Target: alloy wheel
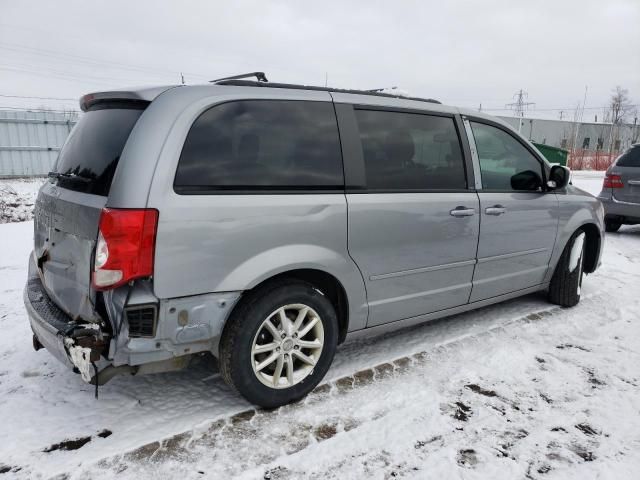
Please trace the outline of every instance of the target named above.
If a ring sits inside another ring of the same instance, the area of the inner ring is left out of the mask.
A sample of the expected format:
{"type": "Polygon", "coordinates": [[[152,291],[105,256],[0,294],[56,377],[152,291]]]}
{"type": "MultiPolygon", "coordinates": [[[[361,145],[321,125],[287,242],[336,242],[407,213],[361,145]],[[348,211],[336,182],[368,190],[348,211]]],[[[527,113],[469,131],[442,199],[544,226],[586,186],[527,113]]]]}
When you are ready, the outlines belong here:
{"type": "Polygon", "coordinates": [[[279,389],[291,387],[302,381],[311,374],[322,353],[324,342],[324,329],[322,320],[315,310],[305,304],[290,304],[281,307],[270,314],[260,326],[253,340],[251,350],[251,358],[253,370],[260,382],[271,388],[279,389]]]}

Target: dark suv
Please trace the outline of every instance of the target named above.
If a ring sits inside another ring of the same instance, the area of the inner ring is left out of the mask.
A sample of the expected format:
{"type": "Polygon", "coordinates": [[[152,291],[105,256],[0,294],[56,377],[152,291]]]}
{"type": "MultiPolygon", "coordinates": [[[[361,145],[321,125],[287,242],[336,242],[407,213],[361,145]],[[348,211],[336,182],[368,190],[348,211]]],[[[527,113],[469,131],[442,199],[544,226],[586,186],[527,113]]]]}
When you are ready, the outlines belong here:
{"type": "Polygon", "coordinates": [[[624,224],[631,225],[640,223],[640,144],[634,144],[620,156],[616,160],[607,170],[602,190],[598,197],[604,205],[605,211],[605,224],[607,232],[615,232],[624,224]]]}

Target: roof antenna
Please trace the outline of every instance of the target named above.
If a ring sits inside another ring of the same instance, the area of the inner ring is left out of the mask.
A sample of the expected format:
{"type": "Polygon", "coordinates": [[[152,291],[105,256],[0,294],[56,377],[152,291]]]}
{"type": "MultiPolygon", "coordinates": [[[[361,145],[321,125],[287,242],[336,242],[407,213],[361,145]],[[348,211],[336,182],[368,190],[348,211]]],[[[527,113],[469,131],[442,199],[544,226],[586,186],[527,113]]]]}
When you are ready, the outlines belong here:
{"type": "Polygon", "coordinates": [[[247,78],[254,77],[260,82],[268,82],[268,81],[264,72],[254,72],[232,76],[220,78],[219,79],[211,80],[210,83],[215,83],[228,80],[234,80],[243,79],[247,78]]]}

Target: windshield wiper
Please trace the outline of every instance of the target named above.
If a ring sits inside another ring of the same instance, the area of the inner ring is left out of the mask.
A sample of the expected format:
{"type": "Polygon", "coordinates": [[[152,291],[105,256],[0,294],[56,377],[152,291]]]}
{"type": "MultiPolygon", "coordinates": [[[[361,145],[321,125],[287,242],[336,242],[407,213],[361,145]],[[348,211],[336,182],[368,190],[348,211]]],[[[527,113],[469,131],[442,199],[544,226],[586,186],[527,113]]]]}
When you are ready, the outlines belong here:
{"type": "Polygon", "coordinates": [[[84,177],[78,175],[73,173],[66,173],[54,172],[52,171],[47,173],[49,178],[54,178],[58,179],[60,178],[69,179],[82,182],[87,183],[91,182],[91,179],[84,177]]]}

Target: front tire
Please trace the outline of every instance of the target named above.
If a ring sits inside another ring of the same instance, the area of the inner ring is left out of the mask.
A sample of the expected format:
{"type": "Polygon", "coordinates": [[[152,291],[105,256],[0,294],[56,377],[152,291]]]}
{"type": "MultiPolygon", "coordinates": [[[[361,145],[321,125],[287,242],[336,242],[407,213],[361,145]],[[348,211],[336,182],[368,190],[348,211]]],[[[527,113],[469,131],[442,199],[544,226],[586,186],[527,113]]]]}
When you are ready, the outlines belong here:
{"type": "Polygon", "coordinates": [[[314,389],[328,371],[335,353],[338,337],[338,321],[332,303],[309,283],[297,281],[281,281],[248,293],[235,310],[224,329],[220,344],[220,370],[225,381],[252,403],[267,408],[274,408],[300,399],[314,389]]]}
{"type": "Polygon", "coordinates": [[[565,307],[574,307],[580,300],[583,273],[584,257],[586,237],[584,231],[578,230],[572,236],[566,246],[559,260],[555,271],[550,283],[548,297],[550,302],[565,307]],[[572,250],[576,249],[574,253],[574,257],[572,260],[572,250]]]}

